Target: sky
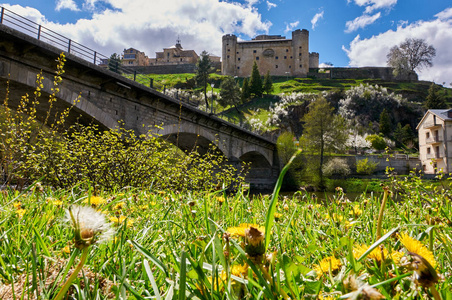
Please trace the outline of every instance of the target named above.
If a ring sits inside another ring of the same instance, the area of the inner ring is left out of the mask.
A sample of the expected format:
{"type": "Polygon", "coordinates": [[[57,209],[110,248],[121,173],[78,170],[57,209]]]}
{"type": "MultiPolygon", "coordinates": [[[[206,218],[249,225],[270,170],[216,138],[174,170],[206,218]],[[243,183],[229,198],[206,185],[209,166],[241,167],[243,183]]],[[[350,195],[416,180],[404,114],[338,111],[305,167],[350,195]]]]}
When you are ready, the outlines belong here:
{"type": "Polygon", "coordinates": [[[189,50],[194,49],[198,54],[205,50],[214,55],[221,56],[222,38],[223,34],[235,34],[240,40],[249,40],[259,34],[281,35],[291,39],[291,32],[296,29],[308,29],[310,34],[309,51],[320,53],[320,64],[331,63],[336,67],[386,66],[388,52],[390,48],[401,43],[407,38],[423,39],[436,49],[436,56],[433,60],[433,67],[417,70],[420,80],[433,81],[446,87],[452,87],[452,0],[270,0],[19,0],[0,2],[0,5],[107,56],[113,53],[122,53],[124,49],[134,48],[144,52],[151,58],[155,57],[155,52],[174,45],[179,38],[183,48],[189,50]]]}

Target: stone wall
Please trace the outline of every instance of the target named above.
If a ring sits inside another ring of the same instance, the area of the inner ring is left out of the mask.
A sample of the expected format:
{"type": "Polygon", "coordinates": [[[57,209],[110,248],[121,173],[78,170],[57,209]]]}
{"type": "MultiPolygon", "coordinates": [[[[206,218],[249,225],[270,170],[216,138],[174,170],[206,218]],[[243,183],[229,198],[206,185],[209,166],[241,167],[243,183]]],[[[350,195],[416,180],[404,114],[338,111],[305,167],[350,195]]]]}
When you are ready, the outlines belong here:
{"type": "Polygon", "coordinates": [[[422,168],[421,161],[417,158],[406,158],[384,157],[380,157],[373,155],[369,156],[361,155],[354,156],[342,156],[326,157],[326,162],[330,159],[338,158],[346,160],[350,168],[352,175],[357,174],[356,171],[357,161],[368,158],[367,159],[372,162],[377,162],[378,164],[376,168],[375,173],[383,174],[388,166],[389,167],[394,168],[394,172],[400,175],[406,175],[414,169],[419,170],[422,168]]]}
{"type": "Polygon", "coordinates": [[[389,81],[393,80],[412,81],[417,81],[418,79],[417,74],[412,74],[409,76],[399,76],[395,77],[393,74],[393,68],[387,67],[362,67],[360,68],[326,68],[322,69],[327,73],[319,73],[319,69],[310,69],[310,72],[308,73],[308,77],[323,79],[327,78],[332,79],[380,79],[389,81]]]}
{"type": "MultiPolygon", "coordinates": [[[[141,74],[171,74],[192,73],[196,73],[196,64],[173,64],[171,65],[164,65],[144,66],[128,67],[128,69],[134,70],[141,74]]],[[[221,69],[221,62],[213,62],[212,65],[218,73],[221,69]]]]}

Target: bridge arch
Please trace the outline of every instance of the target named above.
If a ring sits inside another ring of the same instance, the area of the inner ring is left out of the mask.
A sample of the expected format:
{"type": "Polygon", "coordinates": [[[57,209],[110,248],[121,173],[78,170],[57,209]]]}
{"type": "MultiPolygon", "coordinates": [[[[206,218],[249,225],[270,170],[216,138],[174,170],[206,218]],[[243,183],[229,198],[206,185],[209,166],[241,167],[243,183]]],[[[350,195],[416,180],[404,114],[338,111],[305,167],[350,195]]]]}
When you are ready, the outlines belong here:
{"type": "Polygon", "coordinates": [[[210,149],[210,145],[213,143],[224,156],[228,157],[228,152],[225,146],[219,142],[219,137],[203,127],[194,125],[193,123],[181,122],[181,124],[172,124],[161,127],[164,129],[157,130],[156,133],[164,139],[180,148],[182,150],[187,151],[191,151],[196,148],[200,154],[205,154],[210,149]]]}

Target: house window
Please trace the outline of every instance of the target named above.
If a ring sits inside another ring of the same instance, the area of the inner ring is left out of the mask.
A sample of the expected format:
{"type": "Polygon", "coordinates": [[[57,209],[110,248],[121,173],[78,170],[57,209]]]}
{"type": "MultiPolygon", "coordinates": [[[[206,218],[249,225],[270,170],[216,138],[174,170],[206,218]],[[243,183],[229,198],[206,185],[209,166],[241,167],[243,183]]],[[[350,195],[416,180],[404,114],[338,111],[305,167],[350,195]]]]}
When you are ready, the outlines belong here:
{"type": "Polygon", "coordinates": [[[426,132],[426,139],[429,139],[430,137],[430,132],[426,132]]]}
{"type": "Polygon", "coordinates": [[[275,68],[278,68],[278,65],[276,65],[275,68]]]}
{"type": "Polygon", "coordinates": [[[253,53],[256,53],[258,51],[254,50],[253,49],[253,53]]]}
{"type": "Polygon", "coordinates": [[[239,52],[236,52],[236,54],[239,54],[239,52]]]}
{"type": "Polygon", "coordinates": [[[292,66],[289,66],[289,70],[291,67],[292,66]]]}
{"type": "Polygon", "coordinates": [[[229,52],[230,52],[230,49],[226,50],[229,52]]]}
{"type": "Polygon", "coordinates": [[[230,57],[228,54],[227,56],[228,60],[230,57]]]}
{"type": "Polygon", "coordinates": [[[284,59],[287,59],[287,56],[284,56],[284,59]]]}
{"type": "Polygon", "coordinates": [[[430,154],[431,152],[431,148],[429,147],[427,147],[427,154],[430,154]]]}
{"type": "Polygon", "coordinates": [[[236,59],[239,61],[242,59],[238,58],[236,59]]]}
{"type": "Polygon", "coordinates": [[[292,55],[291,57],[290,55],[290,59],[293,59],[292,55]]]}
{"type": "Polygon", "coordinates": [[[259,57],[256,57],[256,60],[259,60],[259,57]]]}
{"type": "Polygon", "coordinates": [[[302,68],[302,65],[300,63],[299,67],[302,68]]]}
{"type": "Polygon", "coordinates": [[[437,158],[441,155],[440,154],[439,146],[436,146],[435,149],[435,155],[437,158]]]}
{"type": "Polygon", "coordinates": [[[237,67],[237,69],[240,69],[240,67],[237,67]]]}
{"type": "Polygon", "coordinates": [[[287,50],[286,48],[286,52],[289,52],[288,48],[287,50]]]}
{"type": "Polygon", "coordinates": [[[278,56],[276,56],[275,59],[278,59],[278,56]]]}
{"type": "Polygon", "coordinates": [[[302,54],[300,52],[299,54],[300,58],[302,54]]]}

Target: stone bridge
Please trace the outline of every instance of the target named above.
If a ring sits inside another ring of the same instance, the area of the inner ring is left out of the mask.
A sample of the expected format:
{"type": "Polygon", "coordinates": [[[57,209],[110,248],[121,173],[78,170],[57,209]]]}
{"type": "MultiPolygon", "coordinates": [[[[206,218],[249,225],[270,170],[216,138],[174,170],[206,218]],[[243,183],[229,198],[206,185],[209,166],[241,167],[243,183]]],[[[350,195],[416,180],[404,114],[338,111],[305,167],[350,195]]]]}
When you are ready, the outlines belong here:
{"type": "MultiPolygon", "coordinates": [[[[180,102],[151,88],[147,87],[71,54],[66,53],[65,71],[55,105],[55,109],[62,110],[71,106],[80,94],[80,100],[72,110],[66,122],[70,124],[77,122],[84,124],[96,123],[103,128],[117,128],[121,122],[125,128],[134,130],[138,134],[148,134],[148,129],[157,125],[161,127],[156,133],[183,150],[190,150],[197,146],[200,152],[206,151],[211,143],[216,144],[221,152],[234,164],[244,161],[251,163],[251,169],[246,179],[255,189],[268,189],[273,187],[280,169],[274,143],[262,137],[207,113],[180,102]]],[[[42,70],[44,78],[42,93],[37,115],[44,116],[48,108],[48,96],[51,92],[56,66],[56,60],[62,51],[55,47],[4,25],[0,24],[0,101],[4,99],[8,79],[10,88],[9,103],[12,107],[17,106],[20,97],[26,93],[32,96],[36,86],[36,75],[42,70]]]]}

